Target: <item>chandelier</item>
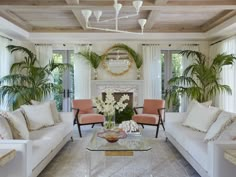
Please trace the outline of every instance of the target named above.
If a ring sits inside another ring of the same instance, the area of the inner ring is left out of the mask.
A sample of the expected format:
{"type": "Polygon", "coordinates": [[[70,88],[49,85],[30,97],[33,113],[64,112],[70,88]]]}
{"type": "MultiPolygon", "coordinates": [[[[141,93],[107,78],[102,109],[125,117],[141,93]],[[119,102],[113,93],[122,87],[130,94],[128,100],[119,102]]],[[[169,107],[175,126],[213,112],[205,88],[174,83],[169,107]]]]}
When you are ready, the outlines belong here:
{"type": "Polygon", "coordinates": [[[88,29],[92,29],[106,31],[124,33],[143,34],[144,26],[146,23],[146,19],[139,19],[138,22],[141,28],[141,32],[140,33],[121,30],[118,29],[118,20],[125,19],[136,16],[138,16],[141,6],[142,8],[143,1],[139,0],[134,0],[133,3],[133,7],[134,7],[136,12],[134,14],[122,16],[119,16],[120,11],[122,7],[122,4],[117,2],[117,0],[114,0],[114,4],[113,6],[115,10],[115,17],[101,21],[100,22],[100,18],[102,15],[102,11],[100,10],[94,10],[94,11],[87,9],[82,10],[82,15],[84,16],[86,24],[86,28],[88,29]],[[103,23],[113,21],[115,21],[115,29],[103,28],[97,27],[93,27],[90,25],[89,24],[89,18],[91,17],[92,13],[93,13],[96,18],[96,22],[99,23],[103,23]]]}

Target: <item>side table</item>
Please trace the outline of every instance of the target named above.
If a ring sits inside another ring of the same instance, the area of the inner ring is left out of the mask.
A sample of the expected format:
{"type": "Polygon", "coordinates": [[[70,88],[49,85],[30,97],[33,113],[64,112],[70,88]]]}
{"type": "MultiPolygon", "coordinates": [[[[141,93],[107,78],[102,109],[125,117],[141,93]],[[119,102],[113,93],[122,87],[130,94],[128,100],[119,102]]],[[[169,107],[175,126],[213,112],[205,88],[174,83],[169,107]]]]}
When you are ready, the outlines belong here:
{"type": "Polygon", "coordinates": [[[16,156],[16,150],[14,149],[0,149],[0,164],[1,168],[3,166],[10,161],[16,156]]]}

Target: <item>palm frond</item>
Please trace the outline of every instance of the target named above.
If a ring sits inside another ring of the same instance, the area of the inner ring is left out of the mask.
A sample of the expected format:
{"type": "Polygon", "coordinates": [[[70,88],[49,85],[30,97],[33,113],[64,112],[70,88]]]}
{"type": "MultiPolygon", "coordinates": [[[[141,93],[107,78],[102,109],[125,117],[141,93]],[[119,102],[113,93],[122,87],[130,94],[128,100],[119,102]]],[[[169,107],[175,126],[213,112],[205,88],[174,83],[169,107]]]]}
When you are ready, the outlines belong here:
{"type": "Polygon", "coordinates": [[[184,50],[179,53],[183,56],[186,56],[187,58],[191,57],[194,58],[195,61],[200,64],[205,64],[206,62],[206,56],[200,52],[196,51],[188,50],[184,50]]]}
{"type": "Polygon", "coordinates": [[[50,69],[49,70],[49,72],[51,72],[55,70],[56,69],[57,69],[61,72],[64,72],[66,70],[71,69],[74,67],[70,64],[66,63],[56,63],[53,59],[51,60],[50,60],[48,65],[46,65],[46,68],[50,69]]]}
{"type": "Polygon", "coordinates": [[[102,60],[102,56],[99,55],[94,52],[89,50],[84,50],[86,51],[82,51],[78,53],[80,55],[84,57],[91,65],[94,69],[97,69],[99,65],[102,60]]]}
{"type": "Polygon", "coordinates": [[[18,51],[24,53],[26,53],[28,56],[30,60],[27,61],[28,63],[31,62],[31,64],[35,64],[36,59],[36,55],[28,49],[24,47],[20,46],[12,45],[8,45],[7,48],[11,53],[18,51]]]}

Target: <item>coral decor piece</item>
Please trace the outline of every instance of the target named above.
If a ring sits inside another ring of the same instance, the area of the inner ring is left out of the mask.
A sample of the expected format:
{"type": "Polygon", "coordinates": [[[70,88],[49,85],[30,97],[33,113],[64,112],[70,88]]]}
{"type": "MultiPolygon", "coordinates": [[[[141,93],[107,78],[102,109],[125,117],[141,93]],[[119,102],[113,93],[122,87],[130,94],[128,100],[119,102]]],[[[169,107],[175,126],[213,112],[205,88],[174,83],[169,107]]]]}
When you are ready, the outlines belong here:
{"type": "Polygon", "coordinates": [[[129,121],[123,121],[119,126],[119,128],[123,129],[126,133],[139,132],[139,127],[137,123],[135,121],[131,120],[129,121]]]}

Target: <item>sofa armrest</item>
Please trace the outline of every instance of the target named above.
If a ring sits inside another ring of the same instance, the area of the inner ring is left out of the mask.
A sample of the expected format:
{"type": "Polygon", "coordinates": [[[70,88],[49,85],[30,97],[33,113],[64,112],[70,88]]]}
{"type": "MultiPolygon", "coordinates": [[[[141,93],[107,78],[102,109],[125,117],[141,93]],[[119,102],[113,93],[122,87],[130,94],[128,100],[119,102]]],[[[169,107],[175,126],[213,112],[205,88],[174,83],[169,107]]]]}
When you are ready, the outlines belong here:
{"type": "Polygon", "coordinates": [[[208,172],[210,177],[222,177],[222,176],[226,177],[230,177],[235,176],[236,172],[236,170],[235,165],[234,165],[224,158],[224,154],[225,150],[232,149],[236,149],[236,141],[228,141],[230,140],[225,141],[221,140],[222,141],[217,141],[209,142],[208,145],[208,162],[209,170],[208,172]]]}
{"type": "Polygon", "coordinates": [[[73,131],[74,121],[74,116],[73,112],[60,112],[60,116],[62,120],[62,122],[69,125],[71,130],[72,131],[73,131]]]}
{"type": "Polygon", "coordinates": [[[61,118],[63,122],[69,122],[73,123],[74,116],[73,112],[61,112],[59,113],[61,118]]]}
{"type": "Polygon", "coordinates": [[[29,140],[1,140],[0,143],[0,149],[14,149],[16,150],[16,154],[15,158],[1,168],[0,174],[4,176],[11,177],[30,177],[32,173],[32,167],[31,165],[32,161],[31,156],[32,158],[32,142],[29,140]]]}

